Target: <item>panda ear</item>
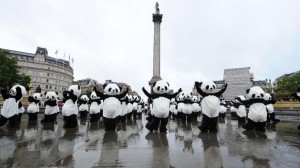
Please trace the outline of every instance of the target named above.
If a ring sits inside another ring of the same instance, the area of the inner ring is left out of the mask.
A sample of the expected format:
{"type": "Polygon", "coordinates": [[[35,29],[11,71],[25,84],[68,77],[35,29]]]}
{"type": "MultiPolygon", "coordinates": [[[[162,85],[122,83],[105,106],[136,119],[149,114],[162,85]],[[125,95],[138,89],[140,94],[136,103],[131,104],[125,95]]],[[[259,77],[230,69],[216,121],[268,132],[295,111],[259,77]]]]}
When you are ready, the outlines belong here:
{"type": "Polygon", "coordinates": [[[95,85],[93,89],[95,91],[97,91],[97,89],[95,85]]]}
{"type": "Polygon", "coordinates": [[[194,95],[192,94],[194,93],[190,92],[191,95],[194,95]]]}
{"type": "Polygon", "coordinates": [[[42,96],[42,94],[40,93],[41,98],[42,96]]]}
{"type": "Polygon", "coordinates": [[[56,93],[57,96],[58,94],[58,92],[54,92],[56,93]]]}
{"type": "Polygon", "coordinates": [[[153,85],[154,87],[156,84],[156,82],[154,82],[153,85]]]}
{"type": "Polygon", "coordinates": [[[248,95],[250,91],[250,89],[247,89],[246,92],[248,95]]]}
{"type": "Polygon", "coordinates": [[[44,92],[44,95],[48,94],[46,93],[48,92],[44,92]]]}
{"type": "Polygon", "coordinates": [[[122,88],[119,84],[118,86],[121,92],[122,88]]]}
{"type": "Polygon", "coordinates": [[[167,82],[166,82],[168,85],[170,88],[170,84],[167,82]]]}
{"type": "Polygon", "coordinates": [[[107,85],[108,84],[103,84],[103,90],[107,85]]]}

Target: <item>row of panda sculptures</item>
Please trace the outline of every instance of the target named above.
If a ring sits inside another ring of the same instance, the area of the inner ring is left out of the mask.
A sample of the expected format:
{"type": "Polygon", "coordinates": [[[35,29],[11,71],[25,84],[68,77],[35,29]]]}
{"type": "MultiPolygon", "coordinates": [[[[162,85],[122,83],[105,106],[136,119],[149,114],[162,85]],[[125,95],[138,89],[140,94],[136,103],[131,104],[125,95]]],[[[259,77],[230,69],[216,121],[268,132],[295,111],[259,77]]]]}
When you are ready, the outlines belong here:
{"type": "MultiPolygon", "coordinates": [[[[173,118],[179,118],[189,121],[196,118],[202,111],[202,120],[201,124],[198,128],[203,132],[218,132],[218,118],[220,117],[224,119],[227,103],[220,98],[227,88],[227,84],[222,85],[221,90],[217,91],[214,81],[199,82],[195,82],[195,87],[200,96],[198,97],[194,96],[190,93],[182,92],[181,88],[175,93],[170,94],[170,86],[168,82],[161,80],[154,83],[152,93],[149,93],[143,86],[142,90],[148,98],[148,102],[145,106],[145,109],[149,108],[150,113],[148,114],[146,127],[150,132],[154,131],[167,132],[167,127],[168,119],[171,114],[173,118]]],[[[104,124],[106,130],[115,130],[116,124],[120,121],[125,123],[126,117],[136,116],[141,113],[144,103],[139,96],[131,96],[127,95],[128,89],[123,90],[115,83],[104,84],[104,93],[100,92],[95,88],[91,94],[89,100],[88,96],[84,95],[79,98],[81,94],[81,90],[79,85],[71,85],[68,90],[63,92],[63,102],[62,113],[64,120],[64,126],[67,128],[73,128],[77,126],[77,117],[80,113],[80,118],[86,118],[89,112],[91,121],[98,121],[102,116],[104,124]],[[136,107],[139,102],[140,107],[138,113],[136,107]]],[[[268,119],[277,122],[280,120],[275,119],[274,109],[272,105],[276,102],[275,98],[269,94],[264,92],[261,87],[255,86],[246,90],[247,95],[247,99],[243,96],[239,96],[229,103],[232,111],[236,112],[239,122],[245,121],[243,128],[247,130],[265,131],[266,123],[268,119]],[[246,108],[250,111],[246,114],[246,108]]],[[[1,90],[4,101],[0,117],[0,126],[4,125],[8,122],[9,126],[14,127],[20,122],[24,109],[21,103],[22,98],[27,94],[25,87],[20,85],[15,85],[9,91],[1,90]]],[[[44,118],[41,121],[42,123],[55,122],[59,109],[57,103],[59,95],[55,92],[45,92],[44,95],[46,97],[44,118]]],[[[27,110],[29,120],[37,120],[37,116],[39,111],[39,106],[42,95],[41,93],[35,93],[27,98],[30,103],[27,110]]]]}

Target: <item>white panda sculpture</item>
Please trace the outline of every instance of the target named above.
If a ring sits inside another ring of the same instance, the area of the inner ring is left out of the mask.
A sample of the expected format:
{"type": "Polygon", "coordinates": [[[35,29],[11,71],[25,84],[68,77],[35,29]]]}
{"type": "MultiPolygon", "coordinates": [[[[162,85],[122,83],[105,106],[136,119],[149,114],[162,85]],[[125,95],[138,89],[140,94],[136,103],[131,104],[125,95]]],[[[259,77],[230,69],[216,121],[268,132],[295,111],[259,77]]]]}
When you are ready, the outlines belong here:
{"type": "Polygon", "coordinates": [[[27,108],[28,118],[29,121],[36,121],[38,117],[38,114],[40,110],[40,107],[39,107],[41,103],[40,104],[41,97],[42,99],[42,94],[40,93],[34,93],[33,95],[28,97],[28,100],[30,104],[29,104],[27,108]]]}
{"type": "Polygon", "coordinates": [[[220,100],[220,105],[219,114],[219,118],[220,122],[225,122],[226,113],[227,109],[227,104],[223,98],[221,99],[220,100]]]}
{"type": "Polygon", "coordinates": [[[131,118],[131,117],[133,113],[133,106],[134,100],[132,95],[128,95],[127,98],[127,102],[128,100],[127,105],[127,118],[131,118]]]}
{"type": "MultiPolygon", "coordinates": [[[[247,113],[246,112],[246,108],[244,104],[241,104],[243,103],[239,101],[237,97],[236,97],[234,101],[232,101],[233,106],[232,106],[234,109],[236,113],[238,118],[238,122],[241,123],[245,122],[246,120],[247,113]]],[[[243,101],[244,101],[247,99],[242,95],[237,96],[243,101]]]]}
{"type": "Polygon", "coordinates": [[[77,119],[78,111],[78,107],[77,100],[81,93],[81,89],[79,85],[71,85],[68,89],[68,90],[63,92],[63,98],[64,104],[62,108],[62,114],[64,118],[64,127],[67,128],[73,128],[77,127],[78,123],[77,119]]]}
{"type": "Polygon", "coordinates": [[[41,121],[41,123],[54,123],[56,120],[58,114],[60,110],[59,111],[58,102],[58,93],[53,91],[49,91],[51,92],[46,92],[44,93],[46,100],[44,104],[45,108],[45,112],[44,117],[41,121]]]}
{"type": "Polygon", "coordinates": [[[248,99],[243,101],[241,98],[237,97],[237,101],[238,100],[243,103],[246,107],[249,107],[249,110],[246,124],[242,126],[243,128],[247,130],[251,130],[255,129],[256,131],[260,131],[265,132],[266,123],[267,117],[267,108],[266,106],[270,101],[265,100],[265,94],[264,90],[261,87],[255,86],[251,88],[246,90],[247,95],[248,99]]]}
{"type": "Polygon", "coordinates": [[[18,117],[17,119],[19,123],[21,120],[21,118],[25,111],[25,108],[23,106],[21,101],[23,98],[24,97],[27,95],[27,92],[25,87],[21,85],[16,85],[12,87],[20,87],[22,91],[22,97],[19,101],[18,106],[18,117]]]}
{"type": "Polygon", "coordinates": [[[133,107],[133,110],[132,111],[134,120],[137,116],[137,112],[138,104],[141,98],[141,97],[137,95],[133,95],[133,105],[132,103],[133,107]]]}
{"type": "Polygon", "coordinates": [[[193,96],[192,99],[192,118],[195,120],[197,120],[198,115],[200,115],[201,111],[200,103],[201,99],[201,98],[197,96],[193,96]]]}
{"type": "Polygon", "coordinates": [[[200,126],[198,127],[201,131],[202,132],[208,132],[206,131],[213,132],[217,132],[218,128],[217,129],[218,120],[220,105],[220,101],[219,97],[224,93],[227,87],[226,83],[223,85],[221,90],[217,91],[216,88],[216,84],[212,81],[207,81],[205,82],[195,82],[195,86],[197,91],[203,98],[201,102],[202,114],[203,114],[202,118],[202,122],[200,126]]]}
{"type": "Polygon", "coordinates": [[[104,124],[106,131],[113,130],[115,130],[117,122],[118,122],[118,116],[120,116],[121,104],[120,99],[124,97],[125,97],[128,92],[128,87],[122,94],[121,91],[121,87],[118,85],[114,83],[111,83],[107,84],[103,84],[104,94],[96,90],[96,88],[94,88],[95,91],[98,97],[99,96],[103,101],[103,118],[104,124]]]}
{"type": "Polygon", "coordinates": [[[8,120],[9,122],[9,126],[13,127],[17,126],[18,122],[19,106],[18,108],[19,103],[23,96],[22,89],[19,85],[15,85],[10,89],[9,93],[4,89],[1,90],[2,96],[4,100],[3,105],[1,109],[0,122],[0,126],[3,126],[8,120]]]}
{"type": "Polygon", "coordinates": [[[269,101],[268,105],[267,103],[267,113],[268,111],[267,118],[267,122],[273,121],[274,122],[280,122],[280,120],[275,118],[274,108],[273,103],[274,105],[277,101],[276,98],[272,95],[268,93],[266,93],[265,96],[265,100],[269,101]]]}
{"type": "Polygon", "coordinates": [[[140,96],[139,95],[139,100],[141,101],[138,102],[137,111],[137,117],[140,118],[142,117],[142,113],[144,109],[144,103],[143,98],[142,100],[140,96]]]}
{"type": "Polygon", "coordinates": [[[160,122],[160,132],[166,132],[167,130],[166,126],[168,122],[170,100],[178,95],[181,91],[181,89],[177,90],[179,91],[173,94],[169,94],[169,90],[170,86],[169,83],[163,80],[158,80],[160,81],[155,82],[153,86],[153,93],[151,94],[146,91],[144,87],[142,89],[145,95],[153,101],[153,107],[152,111],[153,117],[151,121],[146,124],[146,128],[151,132],[154,130],[158,130],[159,124],[160,122]]]}
{"type": "Polygon", "coordinates": [[[175,98],[172,98],[170,102],[170,115],[172,116],[172,120],[173,119],[177,118],[178,111],[177,110],[177,104],[175,100],[175,98]]]}
{"type": "Polygon", "coordinates": [[[98,96],[97,95],[95,91],[93,91],[90,96],[90,109],[89,113],[90,115],[90,121],[93,122],[98,122],[101,117],[101,106],[100,106],[102,103],[100,97],[98,96]]]}
{"type": "Polygon", "coordinates": [[[79,109],[80,120],[81,119],[87,119],[87,115],[89,111],[89,99],[87,95],[82,95],[78,101],[79,109]]]}
{"type": "Polygon", "coordinates": [[[181,119],[183,115],[184,103],[184,92],[182,92],[178,94],[175,100],[176,100],[177,106],[177,112],[178,110],[177,118],[180,118],[181,119]]]}
{"type": "Polygon", "coordinates": [[[189,123],[192,119],[192,109],[193,111],[192,102],[193,104],[192,99],[193,96],[191,92],[184,92],[183,95],[183,102],[184,104],[182,113],[181,118],[183,122],[188,121],[189,123]]]}
{"type": "Polygon", "coordinates": [[[120,99],[121,104],[120,115],[120,120],[123,124],[126,120],[126,117],[128,109],[127,110],[128,105],[127,107],[128,101],[128,96],[126,96],[120,99]]]}

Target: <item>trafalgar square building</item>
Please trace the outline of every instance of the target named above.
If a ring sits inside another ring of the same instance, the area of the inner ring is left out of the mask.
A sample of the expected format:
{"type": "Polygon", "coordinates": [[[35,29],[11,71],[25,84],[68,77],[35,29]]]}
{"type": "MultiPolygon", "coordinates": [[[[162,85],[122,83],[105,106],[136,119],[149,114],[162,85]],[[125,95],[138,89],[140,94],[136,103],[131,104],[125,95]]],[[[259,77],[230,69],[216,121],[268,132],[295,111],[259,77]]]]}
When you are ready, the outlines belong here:
{"type": "Polygon", "coordinates": [[[42,91],[42,93],[49,91],[54,91],[59,93],[59,96],[61,99],[63,90],[67,90],[70,85],[72,85],[74,77],[73,76],[73,69],[70,65],[70,62],[66,60],[60,59],[55,58],[48,55],[48,52],[46,48],[38,47],[37,48],[35,53],[30,53],[19,51],[3,49],[9,51],[9,57],[17,59],[17,63],[20,67],[20,73],[24,73],[26,75],[30,76],[31,79],[30,84],[30,90],[28,91],[28,95],[32,95],[37,89],[42,91]]]}

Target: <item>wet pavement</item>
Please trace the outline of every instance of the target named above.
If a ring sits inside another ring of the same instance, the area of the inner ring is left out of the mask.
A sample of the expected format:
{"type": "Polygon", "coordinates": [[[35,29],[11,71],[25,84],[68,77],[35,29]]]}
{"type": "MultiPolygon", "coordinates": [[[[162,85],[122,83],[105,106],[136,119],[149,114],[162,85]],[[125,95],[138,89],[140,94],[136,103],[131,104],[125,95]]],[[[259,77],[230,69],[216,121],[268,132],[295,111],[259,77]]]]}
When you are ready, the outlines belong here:
{"type": "MultiPolygon", "coordinates": [[[[227,168],[238,167],[291,167],[300,168],[300,131],[296,129],[300,121],[300,116],[276,116],[283,121],[276,125],[272,124],[268,125],[265,133],[246,132],[240,126],[236,120],[232,120],[228,114],[225,123],[219,123],[219,129],[218,133],[201,133],[197,127],[200,122],[186,123],[182,123],[175,120],[171,120],[168,125],[168,133],[151,133],[144,127],[146,123],[145,116],[135,121],[130,120],[125,124],[118,124],[118,131],[112,132],[105,132],[102,121],[96,124],[92,124],[87,121],[80,121],[78,129],[67,129],[63,128],[63,119],[60,117],[55,125],[43,125],[39,123],[28,123],[26,116],[23,116],[20,128],[8,128],[5,126],[0,127],[0,167],[20,167],[24,168],[28,167],[32,168],[37,167],[76,167],[81,168],[96,167],[128,167],[132,168],[157,167],[167,168],[172,167],[180,168],[197,167],[223,167],[227,168]]],[[[44,116],[40,115],[39,120],[44,116]]],[[[199,116],[198,121],[202,120],[199,116]]]]}

